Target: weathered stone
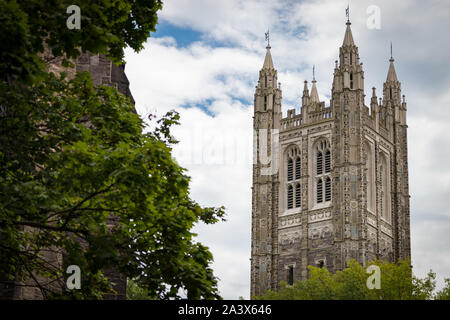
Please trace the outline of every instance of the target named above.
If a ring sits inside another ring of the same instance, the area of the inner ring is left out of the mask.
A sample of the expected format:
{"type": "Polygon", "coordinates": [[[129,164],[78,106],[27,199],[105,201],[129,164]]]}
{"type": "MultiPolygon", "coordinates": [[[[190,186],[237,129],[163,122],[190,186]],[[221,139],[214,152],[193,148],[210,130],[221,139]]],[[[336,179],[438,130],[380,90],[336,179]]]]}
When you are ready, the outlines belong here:
{"type": "MultiPolygon", "coordinates": [[[[410,257],[410,237],[406,110],[406,101],[401,102],[400,82],[392,74],[395,70],[391,58],[388,77],[383,87],[383,102],[378,103],[374,88],[370,108],[364,105],[364,74],[348,21],[344,44],[340,49],[340,64],[336,63],[330,106],[326,107],[324,102],[319,101],[316,92],[310,95],[306,80],[303,92],[301,113],[296,114],[295,110],[288,110],[286,118],[281,118],[281,89],[276,84],[277,75],[268,46],[265,60],[272,63],[265,63],[261,71],[255,94],[254,119],[255,140],[254,153],[258,155],[253,165],[251,295],[259,295],[268,289],[277,290],[280,281],[288,281],[292,273],[294,280],[304,280],[308,277],[307,265],[323,266],[332,272],[341,271],[352,258],[364,265],[375,258],[393,261],[410,257]],[[264,134],[264,130],[270,133],[279,130],[278,154],[260,154],[265,145],[270,146],[270,134],[264,134]],[[279,164],[276,171],[262,171],[275,163],[279,164]],[[272,268],[261,268],[261,260],[264,264],[271,263],[272,268]],[[263,225],[257,221],[271,221],[263,225]],[[271,158],[271,162],[263,161],[271,158]]],[[[318,89],[313,79],[313,91],[318,89]]]]}

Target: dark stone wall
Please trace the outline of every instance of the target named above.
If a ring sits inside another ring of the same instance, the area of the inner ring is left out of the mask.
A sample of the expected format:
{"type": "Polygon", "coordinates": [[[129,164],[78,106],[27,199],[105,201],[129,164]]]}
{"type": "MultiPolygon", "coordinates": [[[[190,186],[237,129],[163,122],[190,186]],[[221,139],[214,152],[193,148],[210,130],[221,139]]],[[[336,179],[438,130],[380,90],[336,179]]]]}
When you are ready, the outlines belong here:
{"type": "Polygon", "coordinates": [[[133,104],[135,103],[129,87],[129,82],[125,72],[125,65],[116,65],[104,55],[94,55],[88,52],[82,54],[78,59],[76,66],[76,71],[81,72],[86,71],[90,72],[92,78],[95,85],[108,85],[113,86],[121,93],[130,98],[133,104]]]}
{"type": "MultiPolygon", "coordinates": [[[[90,53],[83,53],[79,58],[76,65],[77,72],[89,71],[95,85],[107,85],[115,87],[119,92],[130,98],[133,104],[135,103],[129,87],[129,82],[125,72],[125,65],[116,65],[110,60],[103,55],[94,55],[90,53]]],[[[127,279],[114,268],[109,268],[104,270],[105,276],[108,277],[113,285],[113,289],[118,293],[115,294],[108,294],[104,296],[104,300],[122,300],[126,299],[126,285],[127,279]]],[[[113,227],[117,223],[115,218],[111,217],[109,224],[113,227]]]]}
{"type": "Polygon", "coordinates": [[[12,300],[14,296],[14,293],[15,285],[14,281],[10,280],[4,275],[0,274],[0,300],[12,300]]]}

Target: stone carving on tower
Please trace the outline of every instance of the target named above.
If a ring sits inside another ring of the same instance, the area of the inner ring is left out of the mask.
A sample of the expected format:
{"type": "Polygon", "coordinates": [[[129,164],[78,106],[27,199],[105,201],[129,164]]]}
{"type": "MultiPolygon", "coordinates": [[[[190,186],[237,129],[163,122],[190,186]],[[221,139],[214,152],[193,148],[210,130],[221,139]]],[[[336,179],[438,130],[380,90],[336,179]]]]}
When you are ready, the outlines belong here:
{"type": "Polygon", "coordinates": [[[352,258],[364,265],[375,258],[393,261],[410,258],[410,231],[407,144],[406,103],[395,71],[394,60],[391,55],[387,78],[383,86],[383,96],[379,101],[373,88],[369,107],[364,104],[364,73],[358,50],[353,38],[350,21],[347,21],[344,40],[339,50],[339,58],[335,67],[330,102],[328,106],[319,98],[317,82],[313,76],[311,91],[305,80],[301,104],[301,112],[297,115],[295,109],[288,110],[286,119],[281,116],[281,90],[268,44],[263,67],[260,71],[254,99],[254,151],[252,203],[251,292],[251,296],[259,295],[268,289],[277,290],[281,281],[291,282],[308,278],[308,265],[325,267],[332,272],[341,271],[352,258]]]}

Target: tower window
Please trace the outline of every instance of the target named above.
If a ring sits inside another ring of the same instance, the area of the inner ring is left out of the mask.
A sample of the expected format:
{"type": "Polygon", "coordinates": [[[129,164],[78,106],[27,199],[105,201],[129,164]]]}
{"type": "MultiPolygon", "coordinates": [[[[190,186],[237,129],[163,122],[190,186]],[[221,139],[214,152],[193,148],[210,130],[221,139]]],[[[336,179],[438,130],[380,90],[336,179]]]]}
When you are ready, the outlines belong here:
{"type": "Polygon", "coordinates": [[[264,96],[264,111],[268,110],[267,109],[267,96],[264,96]]]}
{"type": "Polygon", "coordinates": [[[392,99],[392,88],[388,89],[390,90],[390,94],[389,98],[392,99]]]}
{"type": "Polygon", "coordinates": [[[329,173],[331,170],[331,155],[330,150],[327,150],[325,154],[325,173],[329,173]]]}
{"type": "Polygon", "coordinates": [[[294,281],[294,270],[293,266],[289,266],[288,271],[288,283],[289,285],[293,285],[294,281]]]}
{"type": "Polygon", "coordinates": [[[296,185],[295,198],[295,204],[296,208],[300,207],[301,205],[301,185],[299,184],[296,185]]]}
{"type": "Polygon", "coordinates": [[[322,203],[323,201],[323,184],[322,179],[318,179],[317,184],[317,203],[322,203]]]}
{"type": "Polygon", "coordinates": [[[267,76],[265,76],[265,86],[267,89],[267,76]]]}
{"type": "Polygon", "coordinates": [[[315,160],[316,158],[316,165],[315,163],[316,173],[315,194],[316,204],[318,204],[331,201],[331,155],[330,144],[328,140],[323,138],[317,142],[315,151],[316,153],[315,160]]]}
{"type": "Polygon", "coordinates": [[[350,54],[350,64],[353,64],[353,56],[351,51],[350,54]]]}
{"type": "Polygon", "coordinates": [[[287,179],[288,181],[292,181],[293,179],[293,160],[291,159],[288,160],[287,171],[287,179]]]}
{"type": "Polygon", "coordinates": [[[350,88],[353,89],[353,73],[350,73],[350,88]]]}
{"type": "Polygon", "coordinates": [[[301,177],[301,160],[300,147],[293,145],[287,149],[286,154],[287,163],[286,170],[286,182],[285,186],[286,194],[286,209],[301,208],[301,186],[299,180],[301,177]]]}
{"type": "Polygon", "coordinates": [[[300,179],[301,175],[301,161],[300,157],[298,157],[296,158],[295,169],[295,178],[296,180],[300,179]]]}
{"type": "Polygon", "coordinates": [[[287,199],[287,207],[288,209],[292,209],[293,207],[293,189],[292,185],[290,185],[288,186],[287,199]]]}
{"type": "Polygon", "coordinates": [[[319,175],[323,173],[323,159],[322,152],[318,152],[317,155],[317,175],[319,175]]]}
{"type": "Polygon", "coordinates": [[[325,201],[331,201],[331,180],[328,176],[325,181],[325,201]]]}

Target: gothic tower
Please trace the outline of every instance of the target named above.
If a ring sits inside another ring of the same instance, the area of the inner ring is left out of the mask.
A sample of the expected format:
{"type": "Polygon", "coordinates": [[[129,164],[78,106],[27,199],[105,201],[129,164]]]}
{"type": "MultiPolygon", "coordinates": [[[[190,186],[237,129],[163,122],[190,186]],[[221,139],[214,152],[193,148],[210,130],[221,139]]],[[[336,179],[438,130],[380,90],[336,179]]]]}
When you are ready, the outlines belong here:
{"type": "Polygon", "coordinates": [[[281,89],[277,81],[277,72],[274,68],[269,45],[268,46],[263,66],[260,71],[254,99],[254,154],[252,200],[252,233],[253,237],[251,269],[255,271],[252,273],[252,293],[256,290],[253,286],[259,284],[265,288],[270,288],[276,285],[277,273],[277,260],[273,253],[276,249],[277,243],[271,239],[277,239],[277,230],[276,226],[277,218],[278,199],[277,195],[279,189],[277,167],[278,161],[276,157],[270,156],[277,154],[278,136],[281,120],[281,89]]]}
{"type": "Polygon", "coordinates": [[[252,209],[251,296],[258,295],[269,289],[276,290],[281,280],[290,283],[308,278],[308,265],[325,267],[332,272],[344,269],[351,258],[364,265],[375,258],[393,261],[410,257],[410,238],[406,108],[405,96],[401,100],[401,89],[391,56],[387,79],[383,86],[383,99],[378,100],[373,87],[370,108],[365,105],[364,72],[351,30],[351,23],[347,20],[344,40],[339,50],[339,59],[336,63],[329,107],[319,99],[317,81],[313,78],[310,92],[305,80],[301,104],[301,113],[296,115],[295,109],[288,110],[286,119],[281,116],[281,89],[277,82],[277,72],[274,68],[269,45],[256,89],[254,104],[254,151],[252,209]]]}

